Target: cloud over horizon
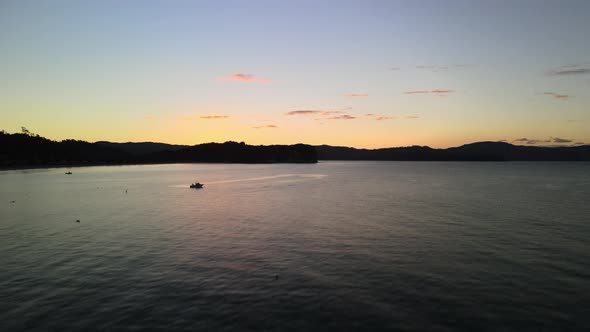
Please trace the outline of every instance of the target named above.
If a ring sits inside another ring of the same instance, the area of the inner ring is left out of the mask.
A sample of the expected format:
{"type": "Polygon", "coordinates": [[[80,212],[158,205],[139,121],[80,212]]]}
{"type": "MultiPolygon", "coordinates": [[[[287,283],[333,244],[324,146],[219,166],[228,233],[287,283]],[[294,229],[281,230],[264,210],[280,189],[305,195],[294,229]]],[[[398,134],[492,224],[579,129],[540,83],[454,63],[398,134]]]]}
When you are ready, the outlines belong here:
{"type": "Polygon", "coordinates": [[[513,142],[522,143],[524,143],[530,145],[535,145],[541,143],[555,143],[560,144],[569,143],[573,142],[573,140],[556,137],[551,137],[548,139],[543,140],[539,139],[531,139],[524,137],[522,138],[518,138],[513,140],[513,142]]]}
{"type": "Polygon", "coordinates": [[[370,95],[366,94],[346,94],[345,97],[350,98],[366,98],[370,95]]]}
{"type": "Polygon", "coordinates": [[[296,110],[294,111],[290,111],[285,114],[288,115],[305,115],[320,114],[324,113],[324,111],[316,110],[296,110]]]}
{"type": "Polygon", "coordinates": [[[221,78],[220,80],[225,81],[235,82],[252,83],[258,83],[263,84],[270,83],[271,79],[257,77],[251,74],[240,73],[236,73],[229,76],[221,78]]]}
{"type": "Polygon", "coordinates": [[[564,95],[553,92],[543,92],[544,95],[548,95],[551,96],[556,99],[564,101],[570,98],[570,96],[568,95],[564,95]]]}
{"type": "Polygon", "coordinates": [[[276,125],[265,125],[261,126],[255,126],[251,128],[258,129],[273,128],[278,128],[278,126],[276,125]]]}
{"type": "Polygon", "coordinates": [[[440,95],[447,94],[455,92],[454,90],[446,89],[435,89],[431,90],[413,90],[402,92],[405,94],[435,94],[440,95]]]}
{"type": "Polygon", "coordinates": [[[183,121],[188,122],[202,120],[217,120],[229,118],[229,116],[227,115],[206,115],[208,116],[191,117],[187,117],[180,119],[183,121]]]}
{"type": "Polygon", "coordinates": [[[225,115],[210,115],[206,116],[202,116],[198,118],[201,119],[210,120],[215,119],[222,119],[229,118],[229,116],[225,115]]]}
{"type": "Polygon", "coordinates": [[[341,114],[345,112],[342,110],[334,110],[330,111],[320,110],[294,110],[296,111],[291,111],[284,114],[289,115],[321,115],[325,116],[333,114],[341,114]]]}
{"type": "Polygon", "coordinates": [[[356,119],[356,117],[346,114],[342,115],[336,116],[325,118],[328,120],[349,120],[356,119]]]}
{"type": "Polygon", "coordinates": [[[368,113],[364,115],[367,117],[372,118],[372,120],[381,121],[387,120],[391,120],[396,119],[396,117],[388,116],[384,116],[377,114],[372,113],[368,113]]]}
{"type": "Polygon", "coordinates": [[[548,76],[560,76],[577,75],[590,74],[590,68],[588,67],[583,67],[579,65],[567,65],[569,66],[564,66],[557,68],[549,70],[547,73],[548,76]]]}

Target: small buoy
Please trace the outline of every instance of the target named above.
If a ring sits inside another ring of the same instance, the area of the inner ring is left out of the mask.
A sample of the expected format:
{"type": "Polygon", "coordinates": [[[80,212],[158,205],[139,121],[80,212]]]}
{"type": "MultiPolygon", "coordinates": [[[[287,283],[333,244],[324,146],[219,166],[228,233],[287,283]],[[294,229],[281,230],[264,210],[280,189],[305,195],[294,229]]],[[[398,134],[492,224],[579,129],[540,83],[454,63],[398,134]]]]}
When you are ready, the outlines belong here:
{"type": "Polygon", "coordinates": [[[9,202],[11,203],[15,203],[15,201],[13,200],[11,201],[9,202]]]}
{"type": "Polygon", "coordinates": [[[125,192],[126,193],[129,191],[126,189],[125,192]]]}
{"type": "Polygon", "coordinates": [[[80,223],[80,220],[78,219],[75,221],[78,223],[80,223]]]}
{"type": "Polygon", "coordinates": [[[279,278],[279,276],[277,275],[275,275],[275,280],[278,280],[279,278]]]}

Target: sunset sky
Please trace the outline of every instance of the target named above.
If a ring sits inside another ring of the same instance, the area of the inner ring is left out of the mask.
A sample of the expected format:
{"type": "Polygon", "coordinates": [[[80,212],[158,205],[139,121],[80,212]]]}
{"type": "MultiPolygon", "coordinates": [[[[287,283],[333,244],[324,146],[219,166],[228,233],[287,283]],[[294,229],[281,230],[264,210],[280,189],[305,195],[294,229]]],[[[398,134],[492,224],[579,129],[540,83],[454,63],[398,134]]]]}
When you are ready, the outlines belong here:
{"type": "Polygon", "coordinates": [[[254,144],[324,144],[371,148],[416,145],[446,147],[487,140],[533,145],[570,145],[590,142],[590,1],[472,1],[173,1],[49,1],[1,0],[0,5],[0,129],[19,133],[21,126],[55,141],[70,138],[92,141],[153,141],[182,144],[193,144],[234,140],[254,144]]]}

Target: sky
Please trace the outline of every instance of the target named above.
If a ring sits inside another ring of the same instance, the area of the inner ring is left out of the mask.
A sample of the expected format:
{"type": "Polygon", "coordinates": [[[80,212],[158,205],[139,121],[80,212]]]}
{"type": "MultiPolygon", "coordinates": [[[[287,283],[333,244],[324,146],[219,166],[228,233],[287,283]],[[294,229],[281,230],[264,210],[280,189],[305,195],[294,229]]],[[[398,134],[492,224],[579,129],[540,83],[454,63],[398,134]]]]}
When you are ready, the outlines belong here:
{"type": "Polygon", "coordinates": [[[440,148],[480,141],[500,141],[528,145],[590,145],[590,1],[497,0],[373,1],[245,1],[124,1],[0,0],[0,129],[19,133],[22,125],[32,132],[54,140],[73,139],[120,142],[149,141],[191,145],[209,142],[240,141],[256,145],[305,143],[371,148],[423,145],[440,148]]]}

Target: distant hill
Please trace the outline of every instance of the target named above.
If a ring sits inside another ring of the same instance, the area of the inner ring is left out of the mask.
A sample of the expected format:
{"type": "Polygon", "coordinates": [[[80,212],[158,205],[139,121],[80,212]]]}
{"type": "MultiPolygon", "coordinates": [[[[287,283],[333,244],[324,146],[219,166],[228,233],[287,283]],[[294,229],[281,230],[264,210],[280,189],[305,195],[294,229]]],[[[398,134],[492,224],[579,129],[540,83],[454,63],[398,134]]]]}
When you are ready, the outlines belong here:
{"type": "Polygon", "coordinates": [[[161,163],[195,163],[202,162],[225,163],[315,163],[319,160],[372,160],[395,161],[590,161],[590,145],[567,147],[543,147],[521,146],[500,142],[479,142],[446,149],[435,149],[425,146],[416,146],[378,149],[361,149],[323,145],[315,147],[303,144],[287,145],[253,146],[241,142],[209,143],[191,146],[148,142],[134,143],[115,143],[102,141],[94,143],[76,140],[53,141],[28,132],[13,134],[0,131],[0,168],[65,166],[70,165],[95,165],[161,163]]]}
{"type": "Polygon", "coordinates": [[[133,155],[141,155],[159,152],[166,151],[177,151],[181,149],[189,147],[188,145],[176,145],[163,143],[147,142],[136,142],[116,143],[104,141],[99,141],[95,143],[101,146],[113,148],[118,148],[133,155]]]}
{"type": "Polygon", "coordinates": [[[317,163],[317,153],[314,147],[302,144],[288,145],[254,146],[236,142],[210,143],[192,146],[173,145],[158,143],[112,143],[103,141],[94,143],[74,140],[53,141],[40,136],[27,133],[10,134],[1,130],[0,135],[0,168],[65,166],[70,165],[100,165],[123,164],[162,163],[195,162],[243,163],[317,163]]]}
{"type": "Polygon", "coordinates": [[[152,162],[208,162],[231,163],[317,163],[317,153],[315,148],[309,145],[302,144],[288,145],[252,146],[244,143],[230,142],[224,143],[209,143],[185,147],[175,151],[170,150],[155,152],[141,156],[144,160],[152,162]]]}
{"type": "Polygon", "coordinates": [[[502,142],[478,142],[445,149],[435,149],[425,146],[420,146],[374,149],[358,149],[346,147],[337,147],[325,145],[316,146],[319,160],[380,160],[403,161],[590,161],[590,145],[570,147],[544,147],[520,146],[502,142]]]}

